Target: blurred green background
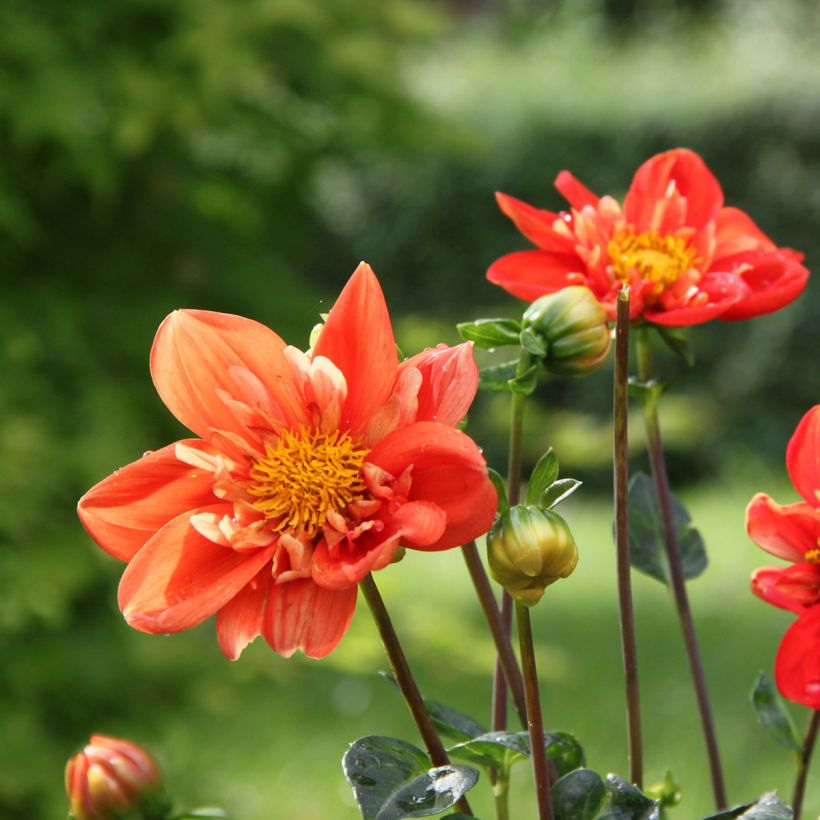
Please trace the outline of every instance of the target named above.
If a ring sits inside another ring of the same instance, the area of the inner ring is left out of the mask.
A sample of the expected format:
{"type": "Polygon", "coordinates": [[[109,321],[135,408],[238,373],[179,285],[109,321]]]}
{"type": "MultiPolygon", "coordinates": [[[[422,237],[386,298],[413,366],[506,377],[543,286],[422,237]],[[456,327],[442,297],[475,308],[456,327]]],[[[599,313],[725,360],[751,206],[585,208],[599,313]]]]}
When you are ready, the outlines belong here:
{"type": "MultiPolygon", "coordinates": [[[[151,387],[146,360],[154,332],[169,310],[187,306],[241,313],[269,324],[300,347],[360,259],[369,261],[381,278],[404,353],[455,338],[454,321],[520,313],[522,306],[484,281],[484,270],[496,256],[528,245],[496,208],[491,192],[501,189],[543,207],[562,207],[551,180],[567,167],[598,192],[622,195],[636,166],[656,151],[683,144],[699,151],[723,183],[728,202],[747,210],[778,243],[805,250],[811,268],[820,256],[820,11],[811,1],[608,0],[426,3],[412,0],[144,0],[0,3],[0,485],[0,817],[16,820],[64,817],[63,762],[95,730],[146,743],[161,758],[179,804],[223,803],[237,820],[356,818],[357,812],[338,765],[347,742],[367,733],[416,737],[395,692],[376,677],[386,663],[364,610],[337,651],[323,662],[281,659],[258,642],[234,665],[221,658],[210,623],[171,638],[149,637],[126,628],[115,606],[120,565],[93,545],[73,514],[77,497],[112,470],[182,435],[151,387]]],[[[747,590],[748,570],[769,561],[743,535],[744,506],[756,489],[796,501],[782,464],[786,441],[803,412],[820,399],[820,287],[815,276],[802,299],[777,314],[738,324],[713,323],[689,333],[698,361],[693,369],[662,353],[659,366],[675,385],[662,407],[672,478],[705,536],[713,568],[691,586],[732,800],[740,802],[774,787],[790,795],[792,760],[757,727],[747,696],[758,669],[768,669],[789,616],[754,600],[747,590]]],[[[527,410],[526,463],[554,443],[565,471],[587,483],[566,511],[583,553],[576,576],[552,589],[534,615],[547,726],[577,733],[597,770],[627,773],[610,513],[610,372],[586,379],[550,381],[527,410]]],[[[410,556],[379,580],[426,694],[488,719],[492,649],[457,553],[410,556]]],[[[708,778],[680,641],[666,591],[647,579],[635,579],[648,780],[673,769],[685,792],[676,817],[699,818],[710,811],[708,778]]],[[[495,468],[504,468],[507,406],[505,397],[481,395],[470,417],[470,429],[495,468]]],[[[525,766],[513,785],[513,817],[534,817],[525,766]]],[[[807,814],[820,812],[820,769],[810,777],[807,814]]],[[[470,797],[480,817],[492,816],[485,782],[470,797]]],[[[631,426],[635,469],[646,469],[638,423],[631,426]]]]}

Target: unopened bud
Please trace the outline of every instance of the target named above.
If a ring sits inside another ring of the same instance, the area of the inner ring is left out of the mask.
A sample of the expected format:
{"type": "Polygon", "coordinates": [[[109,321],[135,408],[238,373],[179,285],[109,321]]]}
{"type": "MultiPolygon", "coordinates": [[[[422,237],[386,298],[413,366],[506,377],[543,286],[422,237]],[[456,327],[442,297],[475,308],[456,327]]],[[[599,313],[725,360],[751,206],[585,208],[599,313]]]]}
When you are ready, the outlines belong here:
{"type": "Polygon", "coordinates": [[[544,366],[552,372],[567,375],[586,375],[598,369],[606,360],[611,343],[611,336],[607,316],[603,308],[589,289],[581,286],[570,286],[539,298],[531,304],[523,314],[523,328],[530,328],[547,344],[547,351],[542,361],[544,366]]]}
{"type": "Polygon", "coordinates": [[[578,558],[577,547],[567,523],[561,516],[552,511],[533,506],[516,505],[512,507],[497,519],[487,537],[488,555],[490,572],[494,579],[506,589],[512,597],[527,606],[532,606],[540,600],[546,587],[560,578],[567,577],[575,568],[578,558]]]}
{"type": "Polygon", "coordinates": [[[78,820],[113,820],[128,812],[136,811],[144,804],[150,802],[161,802],[160,789],[162,777],[157,762],[148,752],[136,745],[127,741],[103,735],[92,735],[88,745],[68,761],[65,773],[66,788],[70,803],[70,815],[78,820]]]}

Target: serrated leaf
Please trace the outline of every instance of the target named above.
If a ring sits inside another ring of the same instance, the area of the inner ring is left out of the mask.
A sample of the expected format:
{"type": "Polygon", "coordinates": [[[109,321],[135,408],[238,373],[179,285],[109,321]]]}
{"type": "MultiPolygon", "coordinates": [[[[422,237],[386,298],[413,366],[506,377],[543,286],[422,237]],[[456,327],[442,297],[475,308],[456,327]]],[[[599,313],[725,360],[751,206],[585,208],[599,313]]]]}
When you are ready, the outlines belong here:
{"type": "Polygon", "coordinates": [[[512,392],[510,381],[515,378],[518,360],[507,362],[482,368],[479,372],[479,388],[491,392],[512,392]]]}
{"type": "Polygon", "coordinates": [[[554,507],[559,503],[567,498],[581,486],[582,482],[575,479],[568,478],[557,480],[545,490],[540,500],[539,505],[542,509],[550,509],[554,507]]]}
{"type": "Polygon", "coordinates": [[[803,747],[796,729],[787,710],[774,685],[765,673],[760,672],[751,693],[751,701],[757,715],[758,722],[762,725],[775,741],[781,745],[798,752],[802,752],[803,747]]]}
{"type": "Polygon", "coordinates": [[[534,331],[529,326],[520,331],[519,339],[521,347],[529,353],[539,358],[545,357],[548,350],[548,346],[546,340],[534,331]]]}
{"type": "Polygon", "coordinates": [[[559,473],[559,463],[552,446],[541,457],[536,464],[531,474],[527,488],[526,505],[538,505],[545,490],[556,481],[559,473]]]}
{"type": "Polygon", "coordinates": [[[693,367],[695,363],[694,355],[682,329],[656,325],[654,326],[663,342],[676,354],[686,362],[688,366],[693,367]]]}
{"type": "MultiPolygon", "coordinates": [[[[629,483],[629,540],[631,565],[640,571],[668,585],[670,578],[660,508],[652,479],[644,473],[636,473],[629,483]]],[[[697,577],[706,569],[708,562],[703,541],[697,529],[691,527],[691,518],[683,505],[675,495],[670,493],[673,521],[678,539],[684,576],[687,581],[697,577]]]]}
{"type": "Polygon", "coordinates": [[[488,468],[487,471],[490,479],[495,488],[498,499],[497,515],[502,515],[510,509],[509,501],[507,497],[505,481],[499,473],[491,468],[488,468]]]}
{"type": "Polygon", "coordinates": [[[423,752],[410,744],[398,739],[378,736],[363,737],[351,744],[342,759],[342,765],[345,776],[352,788],[364,820],[398,820],[428,816],[439,813],[454,805],[478,780],[478,772],[466,766],[445,766],[429,768],[429,760],[423,752]]]}
{"type": "Polygon", "coordinates": [[[616,775],[608,774],[605,781],[594,771],[587,769],[578,769],[560,778],[555,784],[552,792],[555,820],[657,820],[661,816],[658,802],[646,796],[636,787],[616,775]]]}
{"type": "Polygon", "coordinates": [[[457,331],[465,341],[471,341],[478,347],[489,349],[502,346],[519,345],[520,324],[515,320],[495,318],[496,319],[480,319],[473,322],[460,323],[456,325],[457,331]]]}
{"type": "Polygon", "coordinates": [[[526,732],[489,732],[455,745],[447,750],[449,755],[480,765],[507,768],[517,762],[529,758],[530,754],[529,736],[526,732]]]}
{"type": "Polygon", "coordinates": [[[735,818],[744,818],[744,820],[793,820],[793,811],[784,801],[773,792],[766,792],[758,800],[753,803],[739,805],[708,817],[703,820],[731,820],[735,818]]]}

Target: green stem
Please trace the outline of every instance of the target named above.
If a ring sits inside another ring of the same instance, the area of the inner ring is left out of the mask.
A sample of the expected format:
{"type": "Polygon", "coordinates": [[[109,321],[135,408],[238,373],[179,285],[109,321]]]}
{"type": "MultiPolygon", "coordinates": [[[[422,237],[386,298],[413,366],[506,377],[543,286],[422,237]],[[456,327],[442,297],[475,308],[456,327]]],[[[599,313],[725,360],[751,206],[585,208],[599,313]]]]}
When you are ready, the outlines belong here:
{"type": "MultiPolygon", "coordinates": [[[[383,643],[391,668],[419,731],[432,763],[434,767],[450,765],[448,756],[428,713],[394,629],[383,600],[373,578],[369,573],[359,584],[373,617],[383,643]]],[[[462,797],[457,804],[459,811],[469,816],[473,816],[466,797],[462,797]]]]}
{"type": "Polygon", "coordinates": [[[525,688],[528,723],[533,771],[535,781],[539,820],[552,820],[553,816],[549,770],[545,744],[541,707],[529,608],[516,601],[516,617],[525,688]]]}
{"type": "MultiPolygon", "coordinates": [[[[671,584],[694,686],[707,753],[716,808],[720,811],[726,807],[726,795],[712,712],[699,648],[686,588],[677,534],[672,513],[671,498],[655,398],[645,392],[642,402],[651,469],[658,497],[671,580],[671,584]]],[[[649,383],[652,377],[651,354],[647,328],[639,328],[637,347],[638,373],[641,383],[649,383]]]]}
{"type": "Polygon", "coordinates": [[[616,519],[615,529],[622,653],[625,675],[628,738],[631,781],[642,789],[643,771],[642,742],[637,654],[631,582],[628,517],[628,377],[629,355],[629,287],[624,285],[619,295],[617,306],[615,368],[613,406],[614,434],[614,488],[616,519]]]}
{"type": "Polygon", "coordinates": [[[497,775],[496,779],[493,785],[494,804],[495,808],[496,820],[510,820],[508,804],[508,792],[509,784],[507,779],[497,775]]]}
{"type": "Polygon", "coordinates": [[[813,710],[808,726],[803,746],[803,750],[799,758],[798,770],[793,795],[792,804],[794,820],[800,820],[807,775],[820,723],[820,711],[813,710]]]}

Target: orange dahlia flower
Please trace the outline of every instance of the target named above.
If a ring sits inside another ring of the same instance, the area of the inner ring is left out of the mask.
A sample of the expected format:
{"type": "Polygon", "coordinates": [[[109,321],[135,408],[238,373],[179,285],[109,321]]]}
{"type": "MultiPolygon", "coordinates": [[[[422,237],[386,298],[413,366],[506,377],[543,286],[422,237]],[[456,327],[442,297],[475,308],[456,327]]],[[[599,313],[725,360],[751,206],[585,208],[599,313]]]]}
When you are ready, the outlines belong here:
{"type": "Polygon", "coordinates": [[[196,435],[150,453],[99,483],[79,501],[79,514],[86,529],[102,548],[128,564],[119,585],[119,606],[131,627],[154,634],[185,630],[216,612],[217,638],[225,655],[233,660],[260,633],[276,652],[289,657],[298,648],[311,657],[325,657],[336,645],[350,624],[359,580],[394,561],[401,547],[432,551],[460,545],[487,531],[494,517],[497,498],[478,447],[456,427],[473,400],[479,378],[470,345],[437,346],[399,364],[388,311],[376,276],[362,263],[342,291],[311,351],[290,347],[270,329],[240,316],[193,310],[175,311],[159,327],[149,361],[157,392],[174,415],[196,435]]]}
{"type": "Polygon", "coordinates": [[[689,149],[675,149],[653,156],[637,170],[622,205],[610,196],[597,197],[568,171],[560,172],[554,184],[572,207],[559,213],[542,210],[504,194],[496,194],[500,208],[538,249],[508,254],[490,265],[487,279],[527,302],[570,285],[588,286],[614,321],[618,291],[624,283],[630,284],[631,316],[666,326],[696,325],[714,318],[739,320],[774,311],[794,300],[804,288],[809,275],[800,252],[777,247],[742,210],[724,206],[723,189],[700,157],[689,149]]]}

